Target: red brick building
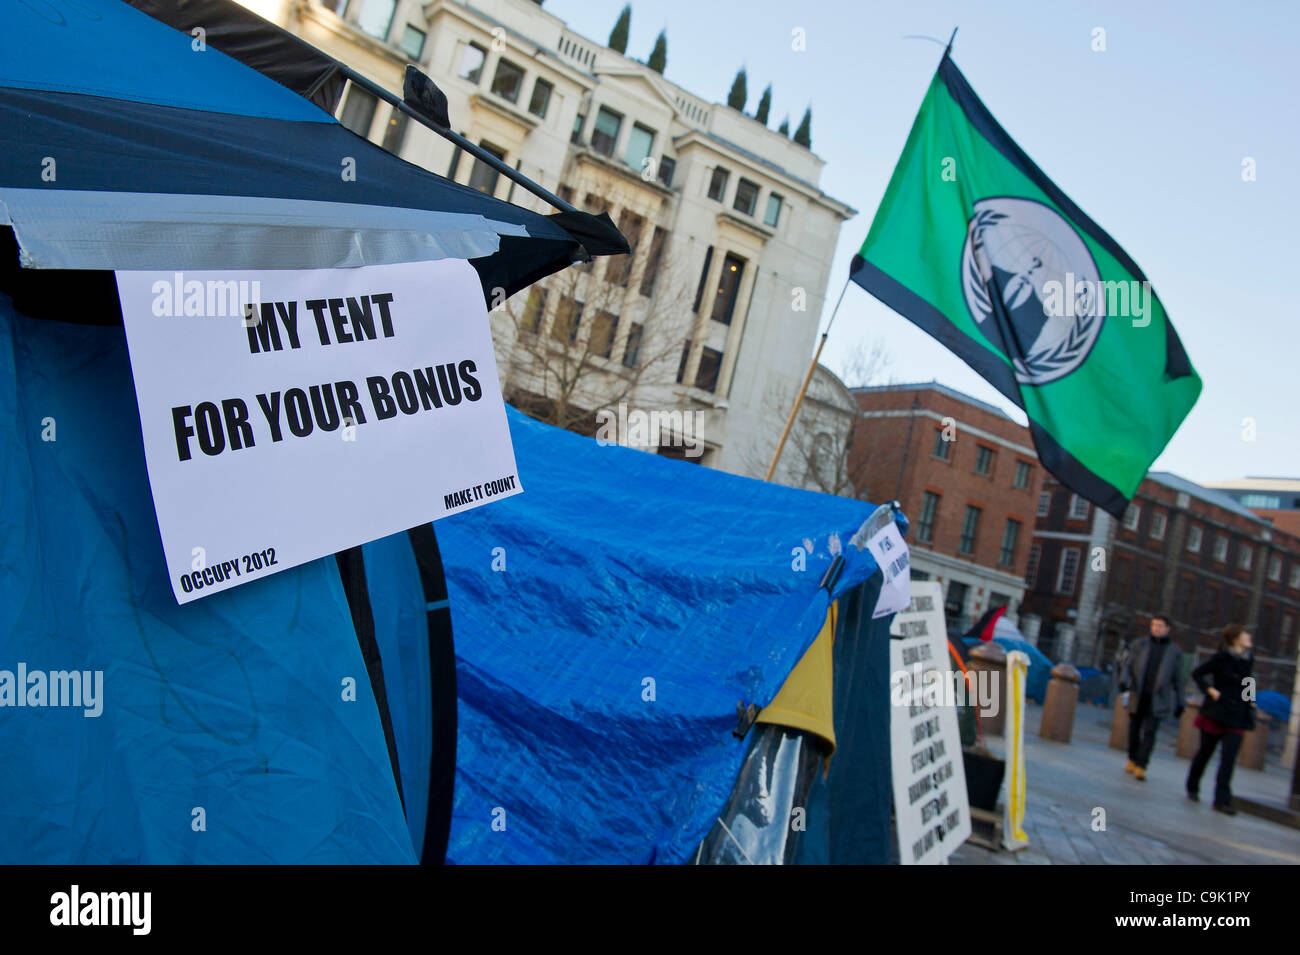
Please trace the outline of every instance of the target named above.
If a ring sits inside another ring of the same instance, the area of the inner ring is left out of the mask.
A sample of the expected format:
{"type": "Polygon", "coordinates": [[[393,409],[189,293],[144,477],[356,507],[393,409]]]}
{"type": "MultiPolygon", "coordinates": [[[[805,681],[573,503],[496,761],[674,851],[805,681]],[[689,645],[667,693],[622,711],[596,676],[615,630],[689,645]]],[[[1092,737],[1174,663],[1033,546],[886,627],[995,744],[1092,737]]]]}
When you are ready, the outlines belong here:
{"type": "Polygon", "coordinates": [[[1039,645],[1053,658],[1068,658],[1080,665],[1102,666],[1113,661],[1121,644],[1148,631],[1151,616],[1160,611],[1172,617],[1174,638],[1190,656],[1202,658],[1216,648],[1219,630],[1231,621],[1245,624],[1255,637],[1257,688],[1291,695],[1294,682],[1300,614],[1300,538],[1281,531],[1227,495],[1164,472],[1151,472],[1141,484],[1123,521],[1116,520],[1065,489],[1049,475],[1043,484],[1026,578],[1025,612],[1041,618],[1039,645]]]}
{"type": "Polygon", "coordinates": [[[1014,620],[1024,595],[1024,580],[1042,475],[1029,432],[996,407],[932,382],[853,389],[862,413],[851,454],[851,471],[869,499],[877,501],[899,500],[911,524],[909,536],[915,579],[935,579],[943,582],[949,626],[964,629],[988,608],[1006,604],[1014,620]]]}

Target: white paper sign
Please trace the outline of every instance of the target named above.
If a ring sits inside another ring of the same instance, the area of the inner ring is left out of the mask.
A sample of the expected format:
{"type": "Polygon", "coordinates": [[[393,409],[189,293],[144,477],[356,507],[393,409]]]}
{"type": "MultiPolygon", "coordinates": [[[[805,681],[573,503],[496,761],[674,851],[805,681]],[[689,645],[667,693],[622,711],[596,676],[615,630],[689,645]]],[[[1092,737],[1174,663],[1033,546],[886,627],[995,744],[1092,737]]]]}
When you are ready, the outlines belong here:
{"type": "Polygon", "coordinates": [[[884,581],[873,614],[873,619],[901,611],[909,605],[911,598],[910,573],[910,552],[895,523],[891,521],[867,541],[867,547],[881,569],[884,581]]]}
{"type": "Polygon", "coordinates": [[[181,604],[314,559],[520,492],[480,281],[467,260],[443,260],[336,270],[197,272],[118,272],[117,279],[137,395],[150,482],[173,590],[181,604]]]}
{"type": "Polygon", "coordinates": [[[901,864],[930,864],[942,862],[970,836],[971,823],[960,736],[955,706],[954,677],[948,649],[941,585],[936,581],[919,581],[913,586],[911,604],[892,621],[890,646],[891,688],[891,759],[893,794],[901,864]]]}

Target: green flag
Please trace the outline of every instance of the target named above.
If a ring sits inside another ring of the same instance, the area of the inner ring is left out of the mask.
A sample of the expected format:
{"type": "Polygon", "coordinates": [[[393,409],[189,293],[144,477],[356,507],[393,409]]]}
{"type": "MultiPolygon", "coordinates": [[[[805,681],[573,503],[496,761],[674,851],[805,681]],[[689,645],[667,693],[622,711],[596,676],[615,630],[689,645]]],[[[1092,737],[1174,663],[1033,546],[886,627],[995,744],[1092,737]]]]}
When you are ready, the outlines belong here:
{"type": "Polygon", "coordinates": [[[937,339],[1025,411],[1041,462],[1068,487],[1119,518],[1148,470],[1195,403],[1202,384],[1162,306],[1136,262],[1044,174],[998,124],[946,53],[924,100],[867,237],[851,267],[851,279],[937,339]]]}

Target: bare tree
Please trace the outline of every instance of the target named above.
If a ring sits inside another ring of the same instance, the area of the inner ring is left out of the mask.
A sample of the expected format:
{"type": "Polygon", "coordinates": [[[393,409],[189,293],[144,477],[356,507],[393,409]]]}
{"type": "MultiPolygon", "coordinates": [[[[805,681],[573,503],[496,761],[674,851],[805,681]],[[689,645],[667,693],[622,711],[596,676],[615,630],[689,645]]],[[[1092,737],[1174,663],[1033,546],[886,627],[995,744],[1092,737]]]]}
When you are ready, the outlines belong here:
{"type": "MultiPolygon", "coordinates": [[[[856,406],[841,408],[819,395],[815,377],[787,439],[782,459],[785,472],[804,486],[825,493],[866,500],[871,490],[867,485],[868,455],[855,454],[855,443],[865,423],[858,415],[856,406]]],[[[857,342],[839,362],[839,377],[848,388],[865,386],[879,379],[892,361],[882,339],[857,342]]],[[[757,474],[765,472],[795,397],[783,389],[771,388],[764,396],[762,418],[772,423],[773,433],[769,446],[751,450],[747,463],[757,474]]]]}
{"type": "Polygon", "coordinates": [[[691,298],[682,257],[674,253],[666,230],[657,230],[646,219],[634,216],[619,223],[628,232],[626,221],[638,226],[628,238],[634,249],[631,255],[599,258],[548,277],[494,311],[494,335],[506,354],[501,369],[503,390],[508,400],[535,418],[557,426],[587,434],[594,433],[596,411],[624,402],[645,401],[661,406],[678,402],[675,390],[684,345],[690,340],[697,320],[689,305],[691,298]]]}

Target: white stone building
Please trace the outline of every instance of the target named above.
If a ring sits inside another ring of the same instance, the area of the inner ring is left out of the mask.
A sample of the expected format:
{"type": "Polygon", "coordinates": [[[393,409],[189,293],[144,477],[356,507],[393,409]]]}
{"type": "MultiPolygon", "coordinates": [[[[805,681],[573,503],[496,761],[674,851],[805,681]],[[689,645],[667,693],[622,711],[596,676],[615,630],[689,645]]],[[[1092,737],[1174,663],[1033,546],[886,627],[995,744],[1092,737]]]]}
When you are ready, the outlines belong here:
{"type": "MultiPolygon", "coordinates": [[[[704,441],[700,462],[736,473],[761,476],[810,359],[840,226],[856,212],[817,187],[824,160],[749,116],[681,89],[642,63],[568,29],[565,22],[531,0],[242,0],[247,6],[394,92],[400,92],[406,64],[415,63],[447,94],[453,129],[581,209],[608,212],[632,245],[635,253],[554,275],[492,316],[504,391],[516,403],[564,394],[584,417],[621,402],[636,408],[671,408],[692,412],[704,441]],[[572,375],[548,373],[568,361],[572,375]],[[559,343],[569,350],[569,359],[555,356],[559,343]]],[[[354,85],[345,94],[338,113],[343,124],[420,166],[517,204],[548,213],[542,201],[354,85]]],[[[853,419],[850,402],[839,401],[845,412],[801,415],[800,426],[845,442],[853,419]]],[[[784,459],[777,480],[809,487],[806,462],[791,454],[784,459]]]]}

